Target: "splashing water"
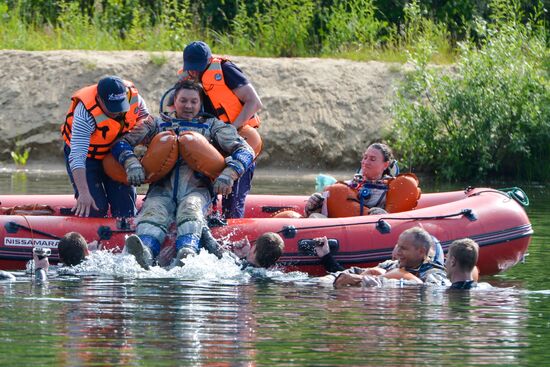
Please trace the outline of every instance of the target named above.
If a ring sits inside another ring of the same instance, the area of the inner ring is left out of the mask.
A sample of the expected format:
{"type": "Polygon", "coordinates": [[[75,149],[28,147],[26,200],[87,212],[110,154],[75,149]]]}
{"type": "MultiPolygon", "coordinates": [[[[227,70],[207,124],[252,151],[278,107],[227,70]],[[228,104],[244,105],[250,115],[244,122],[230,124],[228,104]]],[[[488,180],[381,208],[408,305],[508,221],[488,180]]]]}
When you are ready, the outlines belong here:
{"type": "Polygon", "coordinates": [[[185,259],[185,265],[181,267],[165,268],[158,266],[154,266],[149,270],[142,269],[131,254],[115,253],[105,250],[95,251],[82,263],[73,268],[77,275],[89,275],[93,274],[104,276],[132,278],[166,278],[209,281],[217,281],[230,280],[245,283],[249,281],[251,277],[270,279],[284,282],[309,279],[307,273],[295,272],[285,273],[276,267],[271,269],[255,268],[241,269],[240,265],[235,262],[234,258],[226,254],[220,259],[204,250],[197,255],[185,259]]]}

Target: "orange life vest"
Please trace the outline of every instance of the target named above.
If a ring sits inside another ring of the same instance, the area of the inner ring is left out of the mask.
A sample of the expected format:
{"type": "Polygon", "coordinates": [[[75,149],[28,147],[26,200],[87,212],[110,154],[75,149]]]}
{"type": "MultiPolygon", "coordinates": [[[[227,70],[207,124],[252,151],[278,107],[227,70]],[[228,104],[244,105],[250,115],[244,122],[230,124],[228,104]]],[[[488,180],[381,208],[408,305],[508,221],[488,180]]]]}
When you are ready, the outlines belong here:
{"type": "MultiPolygon", "coordinates": [[[[418,178],[412,173],[403,173],[394,178],[393,177],[383,181],[388,187],[384,209],[389,213],[403,212],[411,210],[415,208],[421,195],[418,178]]],[[[359,193],[357,188],[353,188],[342,182],[338,182],[325,188],[328,193],[327,204],[328,217],[332,218],[358,216],[361,215],[361,205],[358,197],[359,193]]],[[[363,209],[363,215],[368,215],[368,211],[363,209]]]]}
{"type": "MultiPolygon", "coordinates": [[[[214,57],[211,63],[202,75],[201,80],[204,90],[211,102],[216,112],[216,116],[221,120],[227,123],[232,123],[238,116],[242,110],[243,104],[233,92],[225,83],[225,82],[222,70],[222,62],[230,60],[218,57],[214,57]]],[[[260,120],[255,114],[246,124],[256,128],[260,126],[260,120]]]]}
{"type": "Polygon", "coordinates": [[[139,101],[137,88],[130,81],[124,81],[128,89],[128,98],[130,105],[129,111],[124,114],[124,120],[122,123],[108,117],[99,106],[96,99],[97,95],[97,84],[85,87],[76,92],[71,98],[72,102],[66,116],[65,122],[61,127],[61,133],[66,144],[70,146],[74,110],[79,102],[82,102],[87,111],[91,114],[95,121],[96,127],[90,138],[90,144],[87,157],[100,160],[104,159],[110,149],[113,142],[124,133],[132,129],[136,123],[139,110],[139,101]]]}

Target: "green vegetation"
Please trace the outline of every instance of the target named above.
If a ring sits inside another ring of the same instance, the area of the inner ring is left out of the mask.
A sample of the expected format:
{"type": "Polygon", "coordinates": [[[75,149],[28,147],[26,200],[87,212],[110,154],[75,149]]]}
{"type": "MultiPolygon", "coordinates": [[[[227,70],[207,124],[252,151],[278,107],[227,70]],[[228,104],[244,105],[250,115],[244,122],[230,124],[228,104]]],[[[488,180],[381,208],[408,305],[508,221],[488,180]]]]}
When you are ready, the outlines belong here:
{"type": "MultiPolygon", "coordinates": [[[[344,57],[358,60],[375,59],[391,61],[406,61],[405,50],[416,44],[420,35],[433,45],[432,62],[449,63],[454,60],[456,43],[466,40],[477,40],[483,36],[476,26],[480,18],[489,24],[495,21],[494,10],[484,2],[468,1],[413,0],[409,1],[365,0],[152,0],[0,0],[0,48],[34,50],[69,49],[170,51],[181,50],[185,44],[194,39],[202,39],[208,42],[217,53],[259,56],[317,56],[344,57]]],[[[521,0],[521,9],[530,12],[538,7],[538,0],[521,0]]]]}
{"type": "Polygon", "coordinates": [[[152,63],[155,65],[160,67],[168,62],[168,56],[163,53],[152,53],[149,55],[150,59],[151,63],[152,63]]]}
{"type": "MultiPolygon", "coordinates": [[[[550,179],[550,165],[543,163],[550,159],[550,57],[548,49],[550,15],[544,7],[548,0],[445,1],[433,0],[389,1],[383,0],[63,0],[0,0],[0,47],[4,49],[47,50],[53,49],[136,50],[151,51],[150,61],[157,66],[168,61],[161,51],[181,50],[190,40],[201,39],[209,43],[217,54],[286,57],[341,57],[359,60],[408,61],[413,68],[397,95],[393,108],[394,130],[389,138],[398,153],[407,159],[413,168],[433,172],[437,177],[449,179],[482,178],[496,173],[534,179],[550,179]],[[435,64],[454,66],[428,66],[435,64]]],[[[86,67],[97,67],[92,63],[86,67]]]]}
{"type": "Polygon", "coordinates": [[[491,2],[493,8],[492,23],[480,21],[477,25],[479,38],[476,43],[467,40],[459,45],[459,54],[456,63],[451,70],[427,65],[433,51],[431,42],[420,37],[414,49],[410,54],[410,61],[414,68],[399,91],[394,106],[394,130],[390,138],[394,147],[417,169],[434,172],[437,177],[451,179],[483,178],[495,173],[533,179],[546,179],[550,177],[550,170],[545,162],[550,159],[550,55],[547,45],[546,32],[539,11],[533,14],[531,20],[525,24],[521,23],[522,13],[517,1],[495,0],[491,2]]]}
{"type": "Polygon", "coordinates": [[[23,167],[26,165],[29,155],[30,151],[29,147],[25,148],[23,152],[21,152],[21,148],[17,143],[14,151],[11,151],[11,156],[15,164],[19,167],[23,167]]]}

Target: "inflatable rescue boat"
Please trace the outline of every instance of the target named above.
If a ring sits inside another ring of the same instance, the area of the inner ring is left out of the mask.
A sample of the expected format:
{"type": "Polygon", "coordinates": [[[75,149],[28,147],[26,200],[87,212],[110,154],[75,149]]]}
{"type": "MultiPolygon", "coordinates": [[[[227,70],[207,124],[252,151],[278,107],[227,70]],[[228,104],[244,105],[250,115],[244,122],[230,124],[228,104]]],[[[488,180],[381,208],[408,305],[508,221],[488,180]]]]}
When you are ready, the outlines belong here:
{"type": "MultiPolygon", "coordinates": [[[[299,270],[315,275],[326,273],[313,251],[313,237],[328,236],[334,257],[344,266],[373,266],[382,261],[389,259],[398,237],[404,230],[416,226],[423,227],[440,241],[444,250],[456,239],[468,237],[476,241],[480,247],[478,266],[482,275],[496,274],[509,268],[522,260],[528,248],[533,230],[522,205],[528,204],[528,199],[520,189],[504,191],[488,188],[469,188],[463,191],[422,194],[415,209],[398,213],[337,218],[287,218],[275,214],[288,209],[302,214],[308,196],[252,195],[247,196],[245,218],[211,222],[212,233],[218,240],[234,241],[247,237],[251,242],[266,231],[279,233],[285,241],[285,251],[278,263],[287,270],[299,270]]],[[[25,262],[32,258],[32,248],[38,246],[52,248],[51,262],[57,262],[57,245],[59,238],[69,231],[78,231],[89,241],[96,240],[101,241],[103,248],[121,251],[125,236],[134,232],[134,221],[111,218],[83,218],[72,216],[70,210],[75,202],[73,195],[0,195],[0,269],[21,269],[25,267],[25,262]]],[[[174,235],[168,236],[163,246],[169,246],[174,240],[174,235]]],[[[138,203],[139,207],[144,197],[140,197],[138,203]]]]}

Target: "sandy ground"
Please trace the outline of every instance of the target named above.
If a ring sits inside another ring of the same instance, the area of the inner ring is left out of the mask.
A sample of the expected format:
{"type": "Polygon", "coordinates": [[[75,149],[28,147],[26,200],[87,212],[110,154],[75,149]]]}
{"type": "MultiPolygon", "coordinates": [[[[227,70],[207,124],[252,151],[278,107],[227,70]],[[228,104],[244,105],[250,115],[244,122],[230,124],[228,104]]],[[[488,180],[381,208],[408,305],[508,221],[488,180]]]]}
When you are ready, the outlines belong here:
{"type": "MultiPolygon", "coordinates": [[[[261,166],[300,169],[343,169],[357,166],[362,152],[368,143],[379,138],[383,129],[389,128],[389,110],[395,87],[402,76],[400,65],[375,62],[355,62],[346,60],[306,58],[299,59],[234,57],[235,63],[241,67],[256,88],[263,102],[261,134],[264,139],[264,151],[259,159],[261,166]]],[[[63,51],[35,52],[1,50],[0,55],[0,168],[11,165],[10,151],[14,149],[16,143],[32,148],[28,164],[62,164],[62,141],[59,130],[69,106],[71,94],[80,88],[97,82],[102,76],[114,74],[133,81],[144,97],[151,111],[156,114],[161,96],[177,79],[176,72],[182,61],[181,53],[63,51]]]]}

